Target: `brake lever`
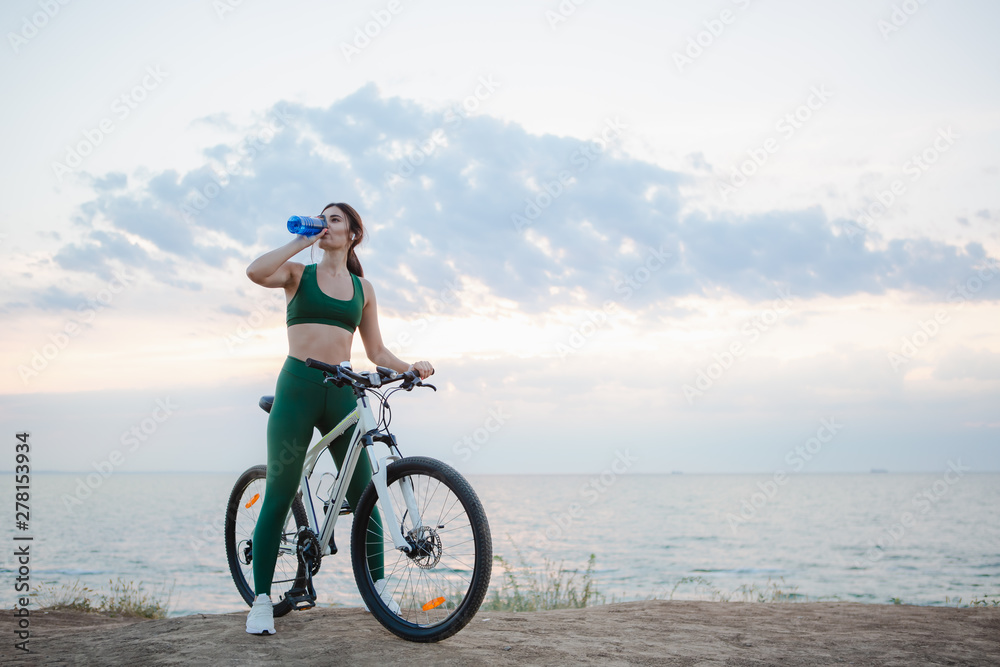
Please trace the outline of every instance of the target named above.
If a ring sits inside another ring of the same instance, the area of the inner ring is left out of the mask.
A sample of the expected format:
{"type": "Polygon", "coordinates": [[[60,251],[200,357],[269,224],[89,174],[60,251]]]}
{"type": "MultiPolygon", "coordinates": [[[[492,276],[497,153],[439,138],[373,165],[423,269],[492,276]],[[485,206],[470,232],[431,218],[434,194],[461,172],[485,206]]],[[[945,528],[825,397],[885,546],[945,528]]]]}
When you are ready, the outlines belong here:
{"type": "Polygon", "coordinates": [[[414,387],[425,387],[430,388],[436,392],[437,391],[436,387],[432,384],[428,383],[424,383],[419,376],[413,380],[408,382],[406,380],[400,387],[408,391],[410,391],[414,387]]]}
{"type": "Polygon", "coordinates": [[[323,372],[325,377],[324,378],[323,383],[331,382],[332,383],[339,388],[344,387],[344,382],[342,378],[338,374],[334,374],[324,370],[323,372]]]}

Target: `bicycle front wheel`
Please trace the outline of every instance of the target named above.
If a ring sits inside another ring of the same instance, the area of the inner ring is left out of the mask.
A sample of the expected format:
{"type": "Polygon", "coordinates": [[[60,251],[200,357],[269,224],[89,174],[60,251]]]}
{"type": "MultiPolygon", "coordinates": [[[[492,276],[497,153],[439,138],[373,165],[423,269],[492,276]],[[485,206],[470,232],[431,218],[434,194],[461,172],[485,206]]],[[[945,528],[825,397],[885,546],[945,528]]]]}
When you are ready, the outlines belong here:
{"type": "Polygon", "coordinates": [[[352,529],[352,563],[356,581],[363,599],[375,617],[391,632],[409,641],[436,642],[451,636],[463,628],[476,613],[484,598],[489,584],[492,565],[492,542],[486,515],[475,492],[461,474],[443,462],[423,457],[411,457],[392,463],[386,470],[389,497],[380,502],[373,482],[369,484],[358,503],[352,529]],[[387,516],[373,517],[374,508],[391,502],[397,523],[410,546],[410,553],[396,550],[389,530],[387,516]],[[373,568],[381,579],[372,578],[373,568]]]}
{"type": "MultiPolygon", "coordinates": [[[[234,485],[227,506],[224,534],[228,564],[235,584],[241,596],[248,605],[252,606],[255,597],[253,571],[253,537],[266,486],[266,465],[259,465],[246,470],[234,485]]],[[[293,608],[284,595],[290,588],[303,586],[305,581],[305,569],[298,561],[296,539],[298,528],[308,524],[300,493],[294,500],[280,539],[279,548],[271,589],[274,602],[273,615],[278,617],[288,613],[293,608]]]]}

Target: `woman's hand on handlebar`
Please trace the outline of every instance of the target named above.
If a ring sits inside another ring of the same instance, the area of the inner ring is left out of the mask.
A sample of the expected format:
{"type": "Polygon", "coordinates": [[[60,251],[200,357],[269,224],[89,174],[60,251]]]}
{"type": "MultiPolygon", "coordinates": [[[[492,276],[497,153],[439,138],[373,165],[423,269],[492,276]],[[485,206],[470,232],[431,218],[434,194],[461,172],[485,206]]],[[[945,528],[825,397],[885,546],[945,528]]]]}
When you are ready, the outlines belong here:
{"type": "Polygon", "coordinates": [[[425,379],[434,373],[434,369],[430,362],[426,361],[419,361],[409,365],[407,371],[414,370],[420,375],[421,380],[425,379]]]}

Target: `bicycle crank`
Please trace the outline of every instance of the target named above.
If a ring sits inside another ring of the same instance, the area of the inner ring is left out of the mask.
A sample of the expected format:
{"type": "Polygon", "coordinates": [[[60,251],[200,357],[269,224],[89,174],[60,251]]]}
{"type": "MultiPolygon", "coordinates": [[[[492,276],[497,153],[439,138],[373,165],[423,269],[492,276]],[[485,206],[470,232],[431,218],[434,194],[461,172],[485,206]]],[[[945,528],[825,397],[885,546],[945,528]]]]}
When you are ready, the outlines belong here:
{"type": "Polygon", "coordinates": [[[318,538],[313,531],[308,528],[302,528],[299,532],[297,542],[297,556],[300,567],[305,573],[305,585],[300,587],[294,587],[286,593],[285,598],[292,606],[293,610],[305,610],[315,606],[316,594],[312,581],[313,576],[319,571],[321,563],[321,557],[318,538]]]}

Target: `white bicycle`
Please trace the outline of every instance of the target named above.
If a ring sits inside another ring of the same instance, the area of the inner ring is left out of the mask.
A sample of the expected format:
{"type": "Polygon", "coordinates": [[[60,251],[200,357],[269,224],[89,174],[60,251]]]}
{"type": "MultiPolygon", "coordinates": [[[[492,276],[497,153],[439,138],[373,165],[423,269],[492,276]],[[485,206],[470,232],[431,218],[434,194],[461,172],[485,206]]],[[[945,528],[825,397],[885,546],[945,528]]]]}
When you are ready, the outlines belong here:
{"type": "MultiPolygon", "coordinates": [[[[325,382],[353,386],[358,407],[307,451],[300,486],[283,529],[272,587],[274,617],[315,606],[316,594],[311,578],[319,571],[323,558],[338,553],[333,533],[339,516],[354,513],[351,541],[352,568],[363,601],[383,626],[404,639],[420,642],[441,641],[462,629],[478,611],[489,585],[492,565],[492,542],[487,517],[475,492],[461,474],[443,462],[427,457],[401,457],[394,435],[388,432],[388,397],[396,391],[435,386],[421,382],[418,372],[399,373],[379,366],[375,372],[353,372],[349,362],[334,366],[308,358],[305,365],[325,371],[325,382]],[[343,463],[336,476],[325,472],[314,489],[311,478],[321,454],[332,441],[357,422],[343,463]],[[345,501],[347,489],[363,450],[369,457],[374,475],[354,509],[345,501]],[[384,581],[374,582],[367,562],[380,554],[384,557],[384,581]],[[373,395],[380,399],[380,418],[376,422],[368,398],[373,395]],[[388,456],[376,458],[376,442],[388,447],[388,456]],[[383,396],[376,389],[401,381],[383,396]],[[325,476],[333,477],[329,490],[322,490],[325,476]],[[371,516],[377,504],[381,512],[381,523],[371,516]],[[313,493],[322,503],[322,515],[317,513],[313,493]]],[[[237,589],[247,604],[253,605],[253,535],[259,507],[265,491],[267,467],[259,464],[246,470],[236,482],[228,502],[225,523],[225,541],[228,563],[237,589]]],[[[261,397],[259,405],[269,413],[274,396],[261,397]]]]}

